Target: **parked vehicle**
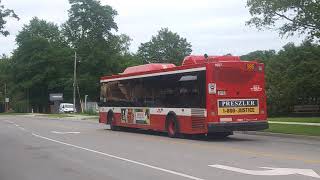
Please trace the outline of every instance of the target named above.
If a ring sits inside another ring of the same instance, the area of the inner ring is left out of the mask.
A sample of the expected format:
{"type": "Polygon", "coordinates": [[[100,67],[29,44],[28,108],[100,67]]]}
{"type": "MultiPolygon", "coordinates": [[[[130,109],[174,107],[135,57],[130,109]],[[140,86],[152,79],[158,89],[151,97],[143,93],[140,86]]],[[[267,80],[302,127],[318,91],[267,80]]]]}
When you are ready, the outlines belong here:
{"type": "Polygon", "coordinates": [[[74,105],[70,103],[61,103],[59,107],[59,113],[73,113],[74,111],[74,105]]]}

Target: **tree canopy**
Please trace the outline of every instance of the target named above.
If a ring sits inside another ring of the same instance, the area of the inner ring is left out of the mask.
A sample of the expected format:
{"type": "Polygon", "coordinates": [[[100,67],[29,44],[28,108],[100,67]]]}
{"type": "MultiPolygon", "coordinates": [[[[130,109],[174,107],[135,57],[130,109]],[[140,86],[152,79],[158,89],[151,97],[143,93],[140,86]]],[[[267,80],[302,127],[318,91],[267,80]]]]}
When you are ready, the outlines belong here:
{"type": "Polygon", "coordinates": [[[28,102],[31,106],[40,111],[45,111],[45,109],[38,109],[41,107],[47,107],[48,101],[48,94],[54,92],[63,92],[70,87],[71,75],[70,69],[72,68],[72,52],[65,41],[60,31],[58,26],[53,23],[38,19],[39,18],[33,18],[28,25],[24,26],[17,36],[16,40],[18,47],[14,52],[10,64],[11,81],[16,83],[11,84],[12,92],[18,94],[22,94],[19,96],[15,96],[17,102],[28,97],[28,102]]]}
{"type": "Polygon", "coordinates": [[[289,43],[283,47],[280,51],[277,52],[273,50],[263,51],[255,51],[241,57],[241,59],[247,60],[258,59],[262,60],[266,67],[265,70],[267,99],[268,103],[268,115],[285,115],[291,113],[294,105],[319,105],[320,101],[320,63],[319,59],[320,55],[320,46],[309,41],[306,41],[298,46],[294,45],[293,43],[289,43]]]}
{"type": "Polygon", "coordinates": [[[118,27],[113,18],[118,14],[110,5],[102,5],[98,0],[70,0],[71,7],[69,11],[69,18],[66,23],[63,24],[62,29],[63,33],[71,47],[77,52],[79,60],[81,61],[78,65],[78,82],[81,90],[80,94],[87,94],[95,101],[99,95],[99,78],[103,75],[117,73],[123,69],[123,56],[131,56],[128,51],[131,40],[127,35],[115,35],[112,31],[117,31],[118,27]]]}
{"type": "Polygon", "coordinates": [[[152,36],[151,40],[149,42],[143,43],[140,46],[138,50],[138,56],[142,58],[145,62],[154,62],[169,63],[173,63],[177,65],[180,65],[185,56],[186,56],[190,55],[192,51],[191,46],[192,48],[191,43],[187,42],[186,38],[181,37],[176,33],[171,32],[168,28],[162,28],[158,33],[156,36],[152,36]]]}
{"type": "Polygon", "coordinates": [[[5,25],[7,22],[5,19],[8,17],[14,18],[19,20],[19,18],[17,14],[16,15],[14,11],[10,9],[6,9],[4,6],[4,5],[1,4],[1,0],[0,1],[0,34],[5,35],[3,36],[8,36],[10,34],[9,31],[5,29],[5,25]]]}
{"type": "Polygon", "coordinates": [[[95,46],[97,42],[106,41],[101,43],[107,42],[111,40],[113,35],[112,36],[111,30],[116,30],[118,29],[117,25],[114,20],[114,17],[118,14],[111,6],[107,5],[101,5],[100,1],[94,0],[69,0],[71,7],[69,11],[69,18],[63,26],[64,33],[70,43],[76,48],[81,48],[82,43],[83,44],[91,46],[95,46]]]}
{"type": "Polygon", "coordinates": [[[294,1],[272,0],[248,0],[247,4],[250,13],[253,17],[246,23],[249,25],[253,25],[259,29],[266,28],[274,28],[278,29],[281,35],[292,35],[296,33],[306,34],[309,39],[320,39],[320,0],[298,0],[294,1]]]}

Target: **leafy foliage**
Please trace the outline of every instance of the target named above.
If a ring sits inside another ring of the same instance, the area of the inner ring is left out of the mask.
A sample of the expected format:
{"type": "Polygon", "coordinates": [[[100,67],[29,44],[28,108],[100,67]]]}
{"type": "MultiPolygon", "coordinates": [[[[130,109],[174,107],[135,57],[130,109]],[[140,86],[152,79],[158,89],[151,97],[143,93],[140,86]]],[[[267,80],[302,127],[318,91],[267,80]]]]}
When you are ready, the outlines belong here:
{"type": "Polygon", "coordinates": [[[244,59],[254,57],[254,59],[262,59],[266,66],[266,86],[268,105],[268,115],[284,115],[292,112],[294,105],[312,104],[316,105],[320,105],[320,63],[319,59],[320,53],[320,46],[307,41],[299,46],[295,46],[294,44],[290,43],[284,46],[283,49],[276,53],[273,50],[269,51],[256,51],[243,56],[244,59]]]}
{"type": "Polygon", "coordinates": [[[97,100],[99,95],[99,81],[100,77],[106,74],[118,73],[124,68],[123,65],[130,62],[123,62],[131,59],[130,56],[129,49],[131,39],[125,35],[115,35],[111,32],[119,29],[113,18],[118,14],[111,6],[103,5],[98,1],[94,0],[70,0],[71,8],[69,11],[69,18],[63,26],[63,33],[69,43],[74,49],[78,53],[78,57],[80,61],[78,64],[78,81],[82,95],[87,94],[93,100],[97,100]],[[129,57],[128,60],[124,57],[129,57]]]}
{"type": "Polygon", "coordinates": [[[5,35],[3,36],[7,36],[11,33],[5,29],[5,25],[7,22],[5,19],[5,18],[10,17],[14,18],[19,20],[19,17],[15,13],[14,11],[10,9],[6,9],[3,4],[2,6],[1,4],[1,0],[0,1],[0,34],[5,35]]]}
{"type": "Polygon", "coordinates": [[[70,0],[71,7],[69,11],[69,19],[59,28],[56,24],[39,19],[36,17],[31,20],[29,24],[25,25],[16,38],[16,42],[18,47],[14,52],[11,58],[3,57],[0,63],[0,82],[11,82],[8,86],[14,102],[13,106],[16,111],[22,112],[28,111],[32,108],[37,112],[44,112],[48,111],[49,105],[49,93],[63,93],[65,101],[70,102],[72,98],[74,52],[78,53],[77,76],[81,98],[85,94],[89,95],[89,100],[95,101],[99,95],[99,80],[102,75],[109,74],[118,73],[128,66],[136,65],[141,63],[136,56],[129,52],[129,48],[131,40],[126,34],[114,35],[112,31],[117,31],[117,25],[113,19],[117,12],[107,5],[103,6],[99,1],[93,0],[70,0]]]}
{"type": "Polygon", "coordinates": [[[154,62],[169,63],[173,63],[177,65],[180,65],[185,56],[186,56],[190,55],[192,51],[191,47],[192,47],[190,43],[184,38],[180,37],[177,33],[170,32],[168,28],[162,28],[158,33],[156,36],[152,36],[151,40],[149,42],[143,43],[141,45],[138,50],[138,56],[142,58],[145,62],[154,62]]]}
{"type": "Polygon", "coordinates": [[[261,60],[263,62],[268,62],[266,61],[272,58],[272,57],[276,55],[276,51],[274,50],[256,50],[258,51],[251,52],[245,55],[241,56],[241,59],[244,60],[261,60]]]}
{"type": "Polygon", "coordinates": [[[94,43],[98,42],[105,43],[112,40],[112,36],[111,30],[116,30],[118,29],[117,25],[114,20],[114,17],[118,14],[111,6],[105,5],[103,6],[99,1],[95,0],[69,0],[71,7],[69,11],[69,18],[67,22],[63,25],[63,29],[66,36],[71,44],[76,48],[81,48],[83,43],[87,46],[93,47],[97,44],[94,43]]]}
{"type": "Polygon", "coordinates": [[[8,70],[9,62],[9,58],[4,55],[2,56],[0,56],[0,103],[5,98],[4,89],[4,84],[8,83],[7,78],[8,80],[8,70]]]}
{"type": "Polygon", "coordinates": [[[250,13],[253,17],[246,23],[249,25],[253,25],[260,29],[267,27],[275,27],[279,24],[283,24],[279,28],[280,35],[293,35],[294,33],[307,34],[309,39],[320,38],[320,4],[319,0],[296,0],[292,1],[274,0],[248,0],[247,5],[249,8],[250,13]]]}
{"type": "Polygon", "coordinates": [[[22,31],[17,35],[16,40],[18,47],[14,52],[10,64],[11,81],[16,83],[11,84],[12,93],[20,94],[20,97],[15,95],[17,103],[22,100],[28,99],[28,103],[35,109],[42,112],[47,110],[48,100],[48,94],[54,92],[64,92],[65,88],[70,87],[71,73],[68,69],[72,69],[72,52],[65,41],[57,25],[34,17],[30,22],[30,24],[24,26],[22,31]]]}

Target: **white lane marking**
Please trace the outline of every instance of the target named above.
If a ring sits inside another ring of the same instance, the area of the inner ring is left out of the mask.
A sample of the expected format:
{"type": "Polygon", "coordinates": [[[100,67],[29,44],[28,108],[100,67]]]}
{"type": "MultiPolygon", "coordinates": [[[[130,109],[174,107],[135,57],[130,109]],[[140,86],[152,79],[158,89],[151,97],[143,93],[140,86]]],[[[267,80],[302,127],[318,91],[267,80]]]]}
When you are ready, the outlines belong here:
{"type": "Polygon", "coordinates": [[[18,128],[23,131],[27,131],[25,128],[11,121],[7,120],[5,120],[5,122],[12,124],[18,128]]]}
{"type": "Polygon", "coordinates": [[[76,148],[90,152],[98,154],[112,158],[128,162],[150,168],[165,172],[179,176],[195,180],[205,180],[203,179],[182,173],[177,172],[175,171],[162,168],[136,161],[124,158],[109,154],[94,150],[71,144],[56,140],[49,138],[33,133],[32,134],[33,136],[50,141],[68,146],[76,148]]]}
{"type": "Polygon", "coordinates": [[[26,129],[22,127],[17,127],[21,130],[26,131],[26,129]]]}
{"type": "Polygon", "coordinates": [[[51,133],[60,134],[78,134],[81,132],[63,132],[55,131],[51,131],[51,133]]]}
{"type": "Polygon", "coordinates": [[[320,177],[316,172],[311,169],[304,169],[286,168],[281,168],[263,167],[260,168],[269,169],[267,170],[250,170],[244,169],[228,166],[216,164],[214,165],[208,165],[208,166],[221,169],[227,170],[244,174],[252,175],[267,176],[271,176],[288,175],[292,175],[297,174],[312,177],[316,178],[320,178],[320,177]]]}

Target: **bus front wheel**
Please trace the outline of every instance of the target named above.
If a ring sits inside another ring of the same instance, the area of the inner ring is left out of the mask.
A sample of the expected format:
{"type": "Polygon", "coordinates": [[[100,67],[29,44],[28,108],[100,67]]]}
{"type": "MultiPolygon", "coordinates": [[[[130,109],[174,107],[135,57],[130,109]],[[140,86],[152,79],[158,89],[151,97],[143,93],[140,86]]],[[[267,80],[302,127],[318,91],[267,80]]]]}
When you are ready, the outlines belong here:
{"type": "Polygon", "coordinates": [[[114,115],[112,111],[110,111],[109,113],[108,111],[107,120],[107,124],[111,125],[110,126],[110,129],[114,131],[115,130],[117,130],[117,127],[114,125],[115,121],[114,115]]]}
{"type": "Polygon", "coordinates": [[[179,136],[179,126],[176,116],[172,114],[168,114],[170,115],[167,115],[166,122],[166,130],[168,134],[169,137],[174,138],[179,136]]]}

